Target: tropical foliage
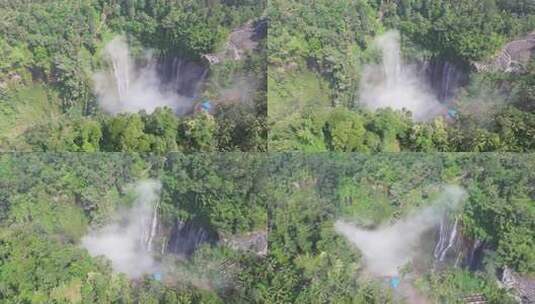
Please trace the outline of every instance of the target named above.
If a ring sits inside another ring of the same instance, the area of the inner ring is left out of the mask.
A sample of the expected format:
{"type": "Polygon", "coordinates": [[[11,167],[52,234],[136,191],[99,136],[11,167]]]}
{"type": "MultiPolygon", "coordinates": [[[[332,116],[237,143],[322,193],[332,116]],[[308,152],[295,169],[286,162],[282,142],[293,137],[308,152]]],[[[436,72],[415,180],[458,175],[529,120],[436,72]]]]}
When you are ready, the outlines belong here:
{"type": "Polygon", "coordinates": [[[271,149],[279,151],[295,150],[318,151],[474,151],[530,151],[534,149],[535,120],[533,110],[533,97],[534,62],[515,73],[493,72],[477,73],[470,67],[495,55],[507,42],[524,37],[535,28],[535,7],[528,1],[489,1],[421,0],[393,1],[370,0],[364,1],[275,1],[269,1],[268,9],[271,19],[271,28],[268,43],[269,56],[268,83],[268,105],[270,125],[269,144],[271,149]],[[379,55],[373,44],[374,38],[390,29],[398,29],[401,33],[402,51],[405,58],[414,63],[449,63],[457,67],[469,80],[455,98],[455,117],[442,117],[424,122],[413,122],[410,113],[386,110],[374,112],[367,110],[359,101],[359,90],[364,65],[377,62],[379,55]]]}
{"type": "MultiPolygon", "coordinates": [[[[264,9],[261,2],[245,0],[241,1],[137,0],[103,1],[97,0],[40,2],[42,1],[4,1],[0,5],[0,18],[5,21],[0,25],[0,140],[0,149],[4,151],[22,150],[53,151],[150,151],[154,152],[187,150],[196,151],[246,150],[261,151],[266,150],[265,96],[265,55],[263,49],[264,41],[259,41],[259,46],[241,62],[229,62],[226,75],[227,79],[246,77],[258,84],[247,102],[216,107],[213,117],[173,117],[163,108],[148,118],[144,112],[115,117],[101,111],[93,89],[92,74],[103,67],[102,49],[112,36],[125,34],[136,53],[143,48],[152,49],[159,58],[178,57],[200,64],[202,55],[217,51],[223,47],[233,29],[249,21],[258,22],[264,9]],[[166,126],[165,135],[153,130],[154,122],[164,119],[166,126]],[[132,127],[128,134],[124,134],[124,127],[132,127]],[[149,119],[152,125],[145,125],[149,119]]],[[[209,85],[224,90],[230,85],[216,81],[219,67],[214,67],[208,76],[209,85]]]]}

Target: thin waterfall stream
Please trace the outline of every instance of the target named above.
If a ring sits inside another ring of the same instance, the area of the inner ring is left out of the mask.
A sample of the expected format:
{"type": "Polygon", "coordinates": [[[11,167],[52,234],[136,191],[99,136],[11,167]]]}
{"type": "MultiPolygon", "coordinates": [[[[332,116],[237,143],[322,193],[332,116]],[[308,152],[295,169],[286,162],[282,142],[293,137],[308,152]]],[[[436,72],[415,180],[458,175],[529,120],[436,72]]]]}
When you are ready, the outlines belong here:
{"type": "Polygon", "coordinates": [[[448,252],[454,245],[457,240],[458,232],[459,218],[455,216],[455,220],[452,224],[447,215],[446,214],[440,222],[439,237],[437,243],[434,249],[434,253],[433,254],[436,260],[443,262],[448,252]]]}
{"type": "Polygon", "coordinates": [[[152,246],[153,240],[157,232],[158,224],[158,211],[160,203],[159,199],[154,205],[150,229],[146,243],[146,247],[147,251],[152,252],[153,244],[152,246]]]}

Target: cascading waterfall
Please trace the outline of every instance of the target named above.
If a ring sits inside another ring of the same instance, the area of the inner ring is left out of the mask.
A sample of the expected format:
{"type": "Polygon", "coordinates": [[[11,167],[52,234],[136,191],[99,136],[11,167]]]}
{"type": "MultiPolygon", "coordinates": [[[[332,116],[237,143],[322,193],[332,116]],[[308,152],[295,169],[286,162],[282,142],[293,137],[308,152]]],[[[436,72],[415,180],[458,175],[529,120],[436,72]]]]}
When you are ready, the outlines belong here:
{"type": "Polygon", "coordinates": [[[153,245],[152,247],[153,240],[157,232],[158,224],[158,216],[159,200],[154,206],[153,210],[152,217],[150,224],[150,228],[146,241],[146,250],[151,253],[153,245]]]}
{"type": "Polygon", "coordinates": [[[439,234],[439,238],[433,252],[435,259],[440,262],[443,262],[448,252],[453,246],[457,240],[458,232],[458,216],[452,224],[447,215],[445,215],[441,221],[440,226],[439,234]]]}
{"type": "Polygon", "coordinates": [[[157,66],[157,70],[165,87],[169,90],[181,95],[192,98],[196,98],[203,83],[208,73],[208,67],[196,62],[179,57],[173,56],[165,56],[158,59],[157,66]]]}
{"type": "Polygon", "coordinates": [[[479,269],[482,265],[482,261],[484,254],[485,242],[478,239],[472,239],[462,235],[459,216],[453,217],[446,214],[441,220],[438,232],[438,238],[434,248],[433,255],[435,259],[436,265],[445,262],[447,259],[451,261],[453,266],[466,268],[471,271],[479,269]]]}
{"type": "Polygon", "coordinates": [[[382,53],[383,59],[382,63],[385,76],[386,84],[387,88],[394,88],[400,83],[400,79],[402,72],[402,63],[401,52],[399,44],[396,40],[385,40],[383,43],[382,53]]]}
{"type": "Polygon", "coordinates": [[[174,59],[173,57],[172,68],[172,73],[174,76],[174,87],[177,88],[181,88],[182,84],[181,83],[181,72],[183,68],[184,62],[181,57],[175,57],[174,59]]]}
{"type": "Polygon", "coordinates": [[[450,81],[451,71],[449,62],[445,62],[444,64],[441,89],[442,88],[440,96],[441,100],[444,101],[448,100],[449,96],[449,92],[450,88],[449,89],[450,81]]]}
{"type": "Polygon", "coordinates": [[[445,224],[443,219],[440,223],[439,236],[439,237],[434,249],[433,254],[436,260],[437,259],[438,259],[440,255],[440,251],[443,247],[444,249],[444,244],[446,237],[447,229],[445,228],[445,224]]]}
{"type": "Polygon", "coordinates": [[[431,88],[413,64],[407,64],[403,62],[400,41],[400,36],[398,32],[390,31],[377,38],[374,43],[381,51],[382,55],[382,64],[372,64],[366,65],[363,69],[359,90],[360,96],[360,103],[373,110],[383,108],[402,109],[409,110],[412,114],[413,118],[418,121],[423,121],[431,119],[443,113],[445,109],[433,92],[431,88]]]}
{"type": "Polygon", "coordinates": [[[161,254],[162,256],[166,253],[167,243],[166,239],[164,238],[163,237],[161,248],[161,254]]]}
{"type": "Polygon", "coordinates": [[[112,65],[113,74],[116,88],[118,96],[120,101],[123,101],[126,97],[128,93],[129,85],[130,81],[129,76],[132,70],[131,62],[128,50],[129,49],[120,47],[115,44],[109,43],[106,48],[106,52],[109,54],[109,58],[112,65]]]}
{"type": "Polygon", "coordinates": [[[430,85],[441,103],[449,103],[455,96],[458,88],[466,84],[467,82],[467,74],[454,63],[441,59],[432,59],[426,66],[426,76],[430,85]]]}
{"type": "Polygon", "coordinates": [[[131,206],[118,209],[117,215],[106,225],[93,230],[81,239],[82,246],[86,248],[92,256],[99,256],[104,255],[112,261],[112,266],[115,271],[126,273],[130,278],[138,278],[147,273],[152,273],[158,270],[159,264],[154,258],[152,254],[152,241],[156,234],[156,230],[158,226],[157,217],[158,204],[161,187],[161,182],[154,180],[144,180],[127,187],[134,192],[136,196],[131,206]]]}
{"type": "Polygon", "coordinates": [[[208,73],[208,69],[204,69],[201,74],[199,78],[199,79],[195,85],[194,94],[194,96],[192,97],[197,98],[198,96],[199,91],[200,93],[201,85],[203,84],[206,77],[208,73]]]}
{"type": "Polygon", "coordinates": [[[128,45],[125,37],[119,36],[109,42],[104,49],[105,58],[109,63],[109,69],[97,72],[93,76],[95,84],[94,88],[100,106],[107,112],[113,114],[129,112],[136,112],[143,110],[150,113],[158,107],[170,107],[177,115],[184,115],[190,113],[193,108],[193,96],[192,92],[196,87],[198,75],[202,75],[203,68],[188,61],[184,63],[179,58],[170,58],[174,61],[154,57],[149,50],[145,51],[145,59],[134,60],[130,54],[128,45]],[[190,68],[191,65],[198,69],[190,68]]]}
{"type": "Polygon", "coordinates": [[[482,263],[483,255],[484,257],[485,242],[478,239],[477,239],[472,242],[467,257],[464,262],[464,266],[469,268],[468,269],[472,271],[477,269],[481,267],[482,263]]]}
{"type": "Polygon", "coordinates": [[[191,220],[185,221],[177,220],[172,230],[168,241],[165,250],[173,254],[189,256],[201,245],[204,243],[208,243],[212,244],[217,242],[219,238],[216,232],[207,227],[200,222],[191,220]]]}

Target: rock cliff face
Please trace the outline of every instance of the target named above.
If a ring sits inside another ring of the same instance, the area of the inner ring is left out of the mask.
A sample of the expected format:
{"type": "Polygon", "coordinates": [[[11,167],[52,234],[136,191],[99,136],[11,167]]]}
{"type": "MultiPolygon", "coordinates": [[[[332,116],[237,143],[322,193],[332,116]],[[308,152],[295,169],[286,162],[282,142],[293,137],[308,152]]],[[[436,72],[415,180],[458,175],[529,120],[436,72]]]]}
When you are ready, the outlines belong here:
{"type": "Polygon", "coordinates": [[[515,297],[518,303],[525,304],[531,304],[535,303],[535,278],[523,277],[506,267],[503,271],[500,282],[502,286],[510,291],[515,297]]]}
{"type": "Polygon", "coordinates": [[[208,73],[208,67],[206,64],[178,57],[170,56],[159,58],[155,64],[158,75],[161,79],[164,86],[169,90],[184,96],[196,98],[208,73]]]}
{"type": "Polygon", "coordinates": [[[217,232],[197,221],[183,221],[177,220],[170,232],[169,239],[166,246],[165,253],[170,253],[182,256],[189,256],[201,245],[206,243],[211,244],[215,244],[218,240],[218,236],[217,232]]]}
{"type": "Polygon", "coordinates": [[[473,64],[477,72],[492,72],[497,71],[517,73],[523,71],[524,67],[529,63],[531,57],[535,55],[535,32],[533,32],[524,38],[510,42],[495,56],[489,60],[484,62],[476,62],[473,64]]]}
{"type": "Polygon", "coordinates": [[[453,265],[455,267],[461,267],[473,271],[480,270],[483,266],[483,259],[486,246],[485,242],[477,239],[472,239],[464,235],[464,232],[461,224],[457,218],[453,219],[447,216],[444,216],[437,232],[437,241],[433,252],[436,266],[442,266],[445,264],[453,265]]]}
{"type": "Polygon", "coordinates": [[[446,60],[437,59],[424,63],[422,66],[426,77],[437,98],[441,102],[446,103],[455,97],[459,88],[465,86],[468,82],[468,75],[467,71],[459,66],[459,64],[453,63],[446,60]]]}
{"type": "Polygon", "coordinates": [[[159,229],[158,236],[155,241],[155,245],[161,255],[172,254],[184,257],[192,255],[199,246],[206,244],[228,246],[234,250],[251,252],[258,256],[263,256],[267,255],[268,248],[267,231],[263,230],[254,231],[241,234],[231,235],[224,235],[219,233],[208,226],[198,221],[194,221],[190,220],[186,221],[177,220],[171,227],[162,227],[159,229]]]}
{"type": "Polygon", "coordinates": [[[220,242],[236,250],[246,251],[250,251],[259,256],[263,256],[267,255],[268,246],[267,237],[267,232],[262,230],[263,231],[250,232],[243,235],[231,236],[227,238],[223,238],[220,242]]]}
{"type": "Polygon", "coordinates": [[[233,61],[241,60],[249,52],[253,51],[257,46],[259,40],[266,36],[267,32],[267,23],[264,19],[256,22],[250,21],[232,31],[226,44],[222,50],[216,53],[206,54],[202,56],[210,65],[219,63],[228,60],[235,60],[233,61]]]}
{"type": "MultiPolygon", "coordinates": [[[[435,259],[435,266],[439,266],[439,270],[445,263],[457,267],[461,267],[470,271],[475,271],[483,269],[483,260],[487,246],[484,241],[471,239],[463,236],[462,230],[457,232],[457,222],[452,220],[445,216],[440,225],[438,232],[438,238],[434,253],[435,259]]],[[[497,279],[500,286],[506,290],[516,299],[519,304],[535,304],[535,278],[521,275],[506,267],[497,274],[497,279]]],[[[464,299],[466,303],[486,303],[483,301],[479,301],[477,295],[468,296],[464,299]]]]}

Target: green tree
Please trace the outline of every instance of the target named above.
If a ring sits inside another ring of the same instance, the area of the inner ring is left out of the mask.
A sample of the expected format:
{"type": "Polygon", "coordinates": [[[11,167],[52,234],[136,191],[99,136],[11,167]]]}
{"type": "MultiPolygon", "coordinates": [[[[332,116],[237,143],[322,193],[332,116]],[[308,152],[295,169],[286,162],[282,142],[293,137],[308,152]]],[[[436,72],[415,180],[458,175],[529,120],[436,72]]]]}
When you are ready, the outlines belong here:
{"type": "Polygon", "coordinates": [[[150,147],[149,137],[143,132],[144,128],[143,122],[139,115],[135,114],[120,114],[117,116],[109,119],[104,123],[102,143],[102,146],[105,151],[134,151],[138,152],[149,151],[150,147]]]}
{"type": "Polygon", "coordinates": [[[176,140],[179,147],[187,151],[211,151],[215,149],[214,133],[216,126],[213,116],[204,112],[201,112],[192,117],[187,118],[180,122],[178,129],[177,138],[176,140]]]}

